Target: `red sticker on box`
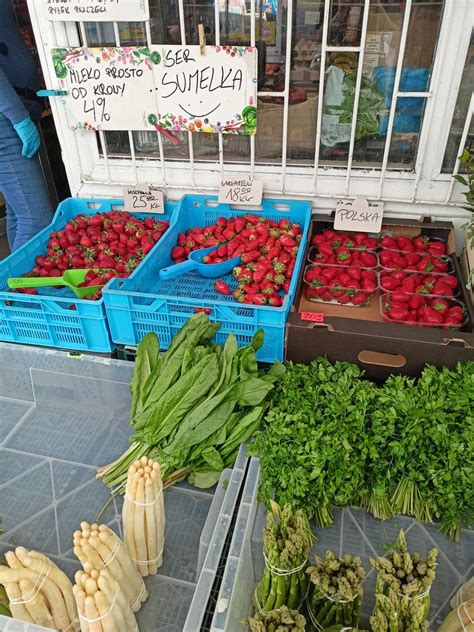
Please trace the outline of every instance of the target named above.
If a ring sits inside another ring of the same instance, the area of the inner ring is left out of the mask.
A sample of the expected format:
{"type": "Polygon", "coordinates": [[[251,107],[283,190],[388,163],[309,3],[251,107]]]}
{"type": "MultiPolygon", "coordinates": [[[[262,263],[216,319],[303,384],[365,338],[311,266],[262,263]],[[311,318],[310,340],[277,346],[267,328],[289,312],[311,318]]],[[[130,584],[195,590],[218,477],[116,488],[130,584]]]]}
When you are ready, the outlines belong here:
{"type": "Polygon", "coordinates": [[[323,323],[324,321],[324,313],[318,312],[302,312],[300,316],[301,320],[309,321],[319,323],[323,323]]]}

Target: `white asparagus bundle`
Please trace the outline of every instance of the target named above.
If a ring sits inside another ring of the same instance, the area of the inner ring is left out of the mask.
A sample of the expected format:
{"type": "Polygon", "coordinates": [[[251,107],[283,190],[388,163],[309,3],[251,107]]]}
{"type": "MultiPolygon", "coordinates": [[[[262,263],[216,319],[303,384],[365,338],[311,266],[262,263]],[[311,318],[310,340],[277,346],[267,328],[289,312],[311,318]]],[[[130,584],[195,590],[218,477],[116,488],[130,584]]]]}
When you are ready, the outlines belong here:
{"type": "Polygon", "coordinates": [[[461,604],[467,601],[474,599],[474,575],[469,580],[464,583],[458,590],[456,594],[450,601],[450,605],[453,609],[457,607],[461,604]]]}
{"type": "Polygon", "coordinates": [[[10,607],[13,617],[28,623],[33,623],[51,629],[71,632],[79,630],[76,604],[73,597],[72,584],[69,579],[47,556],[35,551],[29,551],[23,547],[18,547],[13,551],[9,551],[4,555],[8,566],[0,566],[0,583],[4,585],[10,603],[10,607]]]}
{"type": "Polygon", "coordinates": [[[75,531],[73,535],[74,553],[80,561],[85,571],[107,569],[113,578],[121,587],[129,605],[135,613],[148,596],[143,579],[137,569],[124,542],[106,525],[90,524],[84,520],[81,525],[81,530],[75,531]]]}
{"type": "Polygon", "coordinates": [[[76,572],[75,579],[76,583],[73,587],[73,592],[78,608],[81,632],[134,632],[138,631],[136,620],[126,596],[118,581],[113,577],[110,571],[104,568],[99,570],[93,567],[91,563],[86,563],[86,570],[76,572]]]}
{"type": "Polygon", "coordinates": [[[448,614],[442,623],[437,632],[474,632],[474,599],[462,603],[448,614]]]}
{"type": "Polygon", "coordinates": [[[161,470],[159,464],[153,460],[144,456],[139,460],[135,461],[129,468],[122,515],[124,540],[139,571],[142,576],[155,575],[162,562],[164,544],[165,522],[165,514],[161,470]]]}

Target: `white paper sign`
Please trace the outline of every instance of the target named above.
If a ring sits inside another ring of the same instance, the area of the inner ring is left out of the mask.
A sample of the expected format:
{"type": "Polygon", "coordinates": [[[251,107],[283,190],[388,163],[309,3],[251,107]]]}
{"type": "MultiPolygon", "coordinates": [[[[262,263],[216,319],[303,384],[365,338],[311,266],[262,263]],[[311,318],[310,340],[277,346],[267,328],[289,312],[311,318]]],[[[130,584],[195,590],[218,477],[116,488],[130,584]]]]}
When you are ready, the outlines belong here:
{"type": "Polygon", "coordinates": [[[48,19],[52,21],[74,21],[78,22],[87,21],[95,22],[100,21],[141,21],[149,19],[149,13],[148,0],[43,0],[45,7],[48,19]]]}
{"type": "Polygon", "coordinates": [[[70,121],[75,128],[112,130],[135,130],[154,129],[147,121],[148,114],[154,111],[156,102],[153,72],[153,55],[148,47],[112,47],[108,48],[86,48],[52,49],[52,56],[56,74],[63,89],[68,92],[67,101],[70,121]]]}
{"type": "Polygon", "coordinates": [[[381,230],[384,209],[383,202],[371,202],[364,198],[357,198],[353,200],[345,199],[337,201],[334,225],[334,230],[359,231],[377,233],[381,230]]]}
{"type": "Polygon", "coordinates": [[[200,54],[199,46],[125,47],[55,48],[51,52],[56,75],[60,82],[60,87],[67,92],[66,101],[69,109],[71,124],[76,128],[99,130],[165,130],[167,134],[183,131],[234,134],[256,134],[257,51],[253,47],[207,47],[204,55],[200,54]]]}
{"type": "Polygon", "coordinates": [[[154,65],[154,70],[158,111],[157,122],[171,131],[183,131],[216,133],[247,134],[251,135],[256,133],[257,74],[257,52],[255,48],[242,46],[206,46],[204,55],[200,55],[200,46],[164,46],[154,48],[161,56],[161,63],[154,65]]]}
{"type": "Polygon", "coordinates": [[[223,178],[220,183],[218,201],[222,203],[232,204],[259,205],[261,204],[263,188],[263,181],[248,179],[229,179],[223,178]]]}
{"type": "Polygon", "coordinates": [[[162,214],[165,212],[163,191],[159,189],[156,189],[145,184],[138,184],[134,186],[126,188],[123,192],[124,202],[124,209],[129,212],[156,213],[162,214]]]}

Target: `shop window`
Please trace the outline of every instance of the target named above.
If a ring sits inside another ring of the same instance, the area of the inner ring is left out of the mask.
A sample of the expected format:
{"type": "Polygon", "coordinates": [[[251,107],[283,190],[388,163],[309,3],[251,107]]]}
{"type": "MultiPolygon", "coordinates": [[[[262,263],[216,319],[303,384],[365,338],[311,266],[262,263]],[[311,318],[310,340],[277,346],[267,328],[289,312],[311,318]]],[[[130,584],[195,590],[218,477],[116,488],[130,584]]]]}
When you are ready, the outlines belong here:
{"type": "MultiPolygon", "coordinates": [[[[472,96],[474,92],[474,31],[471,35],[470,46],[466,58],[464,68],[454,112],[447,144],[442,169],[444,173],[451,173],[453,172],[458,154],[464,128],[472,96]]],[[[465,145],[470,151],[474,151],[474,116],[470,122],[465,145]]]]}

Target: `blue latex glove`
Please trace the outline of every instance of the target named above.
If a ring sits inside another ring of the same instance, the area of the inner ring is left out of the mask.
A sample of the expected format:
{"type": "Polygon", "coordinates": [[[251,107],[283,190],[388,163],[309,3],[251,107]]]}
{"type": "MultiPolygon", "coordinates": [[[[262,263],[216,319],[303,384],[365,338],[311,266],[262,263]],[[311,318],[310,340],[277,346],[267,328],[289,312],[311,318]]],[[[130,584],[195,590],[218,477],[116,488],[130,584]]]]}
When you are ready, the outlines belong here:
{"type": "Polygon", "coordinates": [[[13,126],[20,138],[23,144],[22,155],[28,158],[32,158],[36,153],[40,146],[40,137],[36,126],[31,119],[29,115],[21,121],[13,126]]]}

